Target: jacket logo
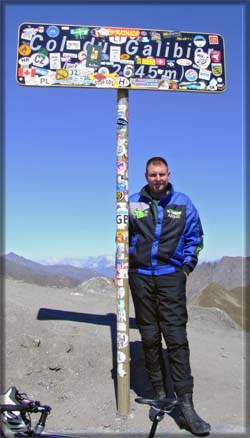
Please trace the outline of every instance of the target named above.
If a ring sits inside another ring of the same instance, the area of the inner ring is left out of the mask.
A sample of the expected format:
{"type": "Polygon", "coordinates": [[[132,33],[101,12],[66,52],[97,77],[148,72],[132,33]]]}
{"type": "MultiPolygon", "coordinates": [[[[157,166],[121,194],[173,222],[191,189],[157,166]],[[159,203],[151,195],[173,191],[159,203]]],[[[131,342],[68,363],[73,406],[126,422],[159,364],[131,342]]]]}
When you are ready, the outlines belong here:
{"type": "Polygon", "coordinates": [[[148,215],[149,211],[149,209],[143,210],[144,211],[137,209],[135,209],[132,214],[133,214],[134,217],[138,219],[144,218],[144,217],[148,215]]]}
{"type": "Polygon", "coordinates": [[[175,210],[171,209],[167,209],[167,216],[173,219],[180,219],[182,212],[180,211],[175,210]]]}

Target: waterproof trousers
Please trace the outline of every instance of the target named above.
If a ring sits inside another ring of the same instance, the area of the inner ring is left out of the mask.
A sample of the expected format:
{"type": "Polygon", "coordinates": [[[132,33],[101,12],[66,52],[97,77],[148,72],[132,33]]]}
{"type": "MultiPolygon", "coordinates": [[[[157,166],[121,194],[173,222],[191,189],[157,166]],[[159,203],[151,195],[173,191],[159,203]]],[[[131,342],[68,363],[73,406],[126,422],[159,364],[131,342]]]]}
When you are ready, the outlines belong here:
{"type": "Polygon", "coordinates": [[[145,356],[145,364],[153,387],[165,387],[165,374],[162,347],[162,334],[166,343],[169,362],[170,374],[175,393],[179,396],[189,392],[193,393],[193,378],[191,374],[189,345],[187,337],[186,326],[188,318],[186,300],[186,277],[183,271],[178,271],[167,275],[153,276],[143,275],[131,272],[129,274],[129,283],[135,309],[136,323],[141,335],[143,348],[145,356]]]}

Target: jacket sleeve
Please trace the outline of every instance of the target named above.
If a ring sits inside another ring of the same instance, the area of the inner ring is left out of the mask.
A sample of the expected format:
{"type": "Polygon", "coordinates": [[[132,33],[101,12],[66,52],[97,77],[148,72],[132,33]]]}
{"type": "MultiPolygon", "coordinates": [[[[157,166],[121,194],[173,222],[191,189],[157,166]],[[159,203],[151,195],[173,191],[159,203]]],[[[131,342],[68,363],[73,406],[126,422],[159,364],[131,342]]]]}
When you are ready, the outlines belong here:
{"type": "Polygon", "coordinates": [[[182,269],[188,274],[193,271],[198,262],[198,253],[202,250],[203,246],[203,231],[198,211],[197,210],[190,200],[188,200],[186,214],[186,223],[184,233],[184,258],[183,265],[182,269]]]}

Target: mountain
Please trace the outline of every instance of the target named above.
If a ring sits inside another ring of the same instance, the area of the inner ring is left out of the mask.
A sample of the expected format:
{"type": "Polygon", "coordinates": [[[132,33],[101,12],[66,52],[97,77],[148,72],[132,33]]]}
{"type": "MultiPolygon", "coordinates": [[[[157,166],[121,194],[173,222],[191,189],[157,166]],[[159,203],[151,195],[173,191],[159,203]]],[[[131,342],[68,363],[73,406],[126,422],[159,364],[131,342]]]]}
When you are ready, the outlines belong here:
{"type": "Polygon", "coordinates": [[[43,265],[12,253],[10,253],[1,257],[1,274],[14,279],[43,286],[66,287],[74,287],[91,278],[100,276],[101,274],[91,269],[79,268],[68,265],[43,265]]]}
{"type": "Polygon", "coordinates": [[[203,307],[213,308],[217,308],[225,312],[244,330],[249,329],[249,313],[246,312],[246,302],[247,294],[249,291],[249,287],[240,287],[229,290],[227,290],[222,286],[216,283],[211,283],[198,294],[190,300],[189,304],[193,305],[197,305],[203,307]]]}
{"type": "MultiPolygon", "coordinates": [[[[7,275],[18,280],[44,285],[74,287],[87,280],[94,277],[107,277],[112,278],[115,272],[115,258],[111,256],[88,257],[84,259],[49,259],[41,263],[35,262],[11,252],[4,256],[0,257],[1,264],[3,265],[2,270],[7,275]]],[[[197,294],[207,287],[210,283],[215,283],[226,289],[231,290],[238,287],[250,285],[249,273],[250,271],[250,257],[231,257],[225,256],[219,260],[212,262],[204,262],[199,264],[193,272],[189,275],[187,283],[187,297],[189,301],[197,294]]]]}
{"type": "Polygon", "coordinates": [[[109,277],[113,277],[115,273],[115,257],[108,255],[104,255],[95,257],[91,256],[82,259],[76,258],[51,258],[38,261],[42,264],[49,265],[68,265],[80,268],[90,269],[96,271],[103,276],[109,277]]]}
{"type": "Polygon", "coordinates": [[[224,256],[219,260],[212,262],[204,262],[198,265],[193,272],[189,275],[187,283],[187,297],[189,302],[194,295],[195,295],[205,288],[211,283],[216,283],[226,289],[231,290],[238,287],[250,285],[250,257],[232,257],[224,256]]]}

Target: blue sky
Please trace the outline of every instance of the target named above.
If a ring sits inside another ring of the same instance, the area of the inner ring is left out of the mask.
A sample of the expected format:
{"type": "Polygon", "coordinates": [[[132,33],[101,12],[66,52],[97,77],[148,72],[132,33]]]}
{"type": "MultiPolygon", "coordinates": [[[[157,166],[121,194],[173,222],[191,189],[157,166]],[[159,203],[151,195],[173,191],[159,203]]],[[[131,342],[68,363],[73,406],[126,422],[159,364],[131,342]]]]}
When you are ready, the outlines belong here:
{"type": "Polygon", "coordinates": [[[245,78],[246,52],[245,29],[246,7],[239,2],[157,3],[127,3],[41,2],[4,2],[5,90],[4,108],[5,194],[5,253],[12,251],[22,256],[35,260],[57,257],[81,258],[115,253],[116,167],[116,111],[117,91],[105,89],[26,87],[18,85],[15,78],[18,26],[24,22],[173,30],[202,33],[218,33],[224,37],[226,60],[226,90],[222,93],[165,92],[129,90],[129,194],[137,191],[145,184],[144,173],[146,159],[159,154],[168,160],[174,189],[188,194],[200,212],[205,235],[205,244],[200,260],[213,260],[225,256],[246,256],[245,241],[245,171],[246,140],[245,135],[245,78]]]}

